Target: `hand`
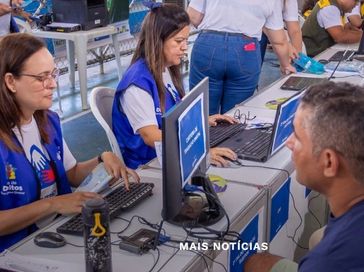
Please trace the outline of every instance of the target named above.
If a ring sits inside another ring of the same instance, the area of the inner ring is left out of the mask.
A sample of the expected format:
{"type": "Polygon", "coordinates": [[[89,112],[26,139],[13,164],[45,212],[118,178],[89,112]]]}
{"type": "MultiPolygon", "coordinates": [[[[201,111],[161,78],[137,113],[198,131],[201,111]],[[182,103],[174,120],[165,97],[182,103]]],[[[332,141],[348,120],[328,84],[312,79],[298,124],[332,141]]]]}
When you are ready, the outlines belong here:
{"type": "Polygon", "coordinates": [[[215,126],[217,125],[217,121],[224,121],[228,122],[232,124],[237,123],[237,120],[232,117],[227,115],[216,114],[209,116],[208,121],[208,122],[210,126],[215,126]]]}
{"type": "Polygon", "coordinates": [[[12,0],[12,5],[18,6],[19,7],[23,4],[23,0],[12,0]]]}
{"type": "Polygon", "coordinates": [[[229,162],[227,159],[234,161],[237,159],[237,156],[231,149],[227,148],[223,148],[217,147],[215,148],[211,148],[210,150],[210,154],[211,164],[212,164],[219,167],[224,167],[228,166],[229,162]]]}
{"type": "Polygon", "coordinates": [[[0,3],[0,16],[2,16],[11,12],[11,10],[12,10],[10,6],[2,3],[0,3]]]}
{"type": "Polygon", "coordinates": [[[99,197],[101,198],[101,196],[95,193],[91,192],[77,192],[73,193],[56,196],[48,199],[51,203],[52,211],[61,214],[65,214],[80,213],[82,209],[82,207],[85,201],[91,199],[99,197]]]}
{"type": "Polygon", "coordinates": [[[124,181],[126,189],[129,190],[129,179],[128,174],[132,176],[135,181],[139,182],[141,180],[140,179],[138,175],[135,171],[128,168],[127,168],[115,154],[111,152],[103,152],[101,156],[104,163],[104,168],[105,166],[106,171],[114,177],[114,182],[119,179],[122,178],[124,181]]]}
{"type": "Polygon", "coordinates": [[[289,44],[289,56],[291,63],[293,60],[298,58],[298,53],[295,47],[290,43],[289,44]]]}
{"type": "Polygon", "coordinates": [[[297,72],[295,68],[290,64],[288,66],[284,67],[281,66],[281,73],[284,75],[288,75],[292,73],[296,73],[297,72]]]}

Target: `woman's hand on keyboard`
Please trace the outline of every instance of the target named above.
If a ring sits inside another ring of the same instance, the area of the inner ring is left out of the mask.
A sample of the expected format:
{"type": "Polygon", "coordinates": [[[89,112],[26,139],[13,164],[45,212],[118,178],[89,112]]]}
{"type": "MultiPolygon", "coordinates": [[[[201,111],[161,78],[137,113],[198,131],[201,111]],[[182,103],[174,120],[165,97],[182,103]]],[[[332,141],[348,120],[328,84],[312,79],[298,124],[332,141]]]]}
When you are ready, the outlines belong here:
{"type": "Polygon", "coordinates": [[[130,175],[135,181],[139,182],[140,180],[139,176],[138,175],[134,170],[127,168],[124,164],[114,153],[110,152],[105,152],[103,153],[102,154],[102,159],[104,163],[104,166],[107,172],[113,176],[114,178],[111,183],[112,183],[122,178],[124,182],[126,189],[129,190],[129,179],[128,175],[130,175]]]}
{"type": "Polygon", "coordinates": [[[229,161],[234,161],[237,159],[237,155],[230,149],[228,148],[216,147],[210,149],[210,153],[211,157],[210,156],[211,161],[211,165],[212,164],[218,167],[225,167],[229,166],[229,161]]]}
{"type": "Polygon", "coordinates": [[[238,122],[237,121],[237,120],[232,117],[227,115],[215,114],[210,116],[209,115],[208,122],[210,126],[216,126],[218,122],[225,122],[233,124],[238,122]]]}

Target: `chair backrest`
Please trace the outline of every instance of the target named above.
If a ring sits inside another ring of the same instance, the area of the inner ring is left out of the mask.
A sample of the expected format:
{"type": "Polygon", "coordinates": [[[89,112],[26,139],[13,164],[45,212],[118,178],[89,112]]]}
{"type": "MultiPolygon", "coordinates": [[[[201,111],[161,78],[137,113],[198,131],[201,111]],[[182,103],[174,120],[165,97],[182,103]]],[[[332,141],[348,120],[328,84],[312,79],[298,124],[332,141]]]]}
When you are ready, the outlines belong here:
{"type": "Polygon", "coordinates": [[[91,91],[90,102],[90,107],[93,114],[96,119],[105,131],[108,139],[113,152],[123,161],[123,159],[118,143],[114,134],[112,130],[112,108],[115,92],[115,90],[107,87],[96,87],[91,91]]]}

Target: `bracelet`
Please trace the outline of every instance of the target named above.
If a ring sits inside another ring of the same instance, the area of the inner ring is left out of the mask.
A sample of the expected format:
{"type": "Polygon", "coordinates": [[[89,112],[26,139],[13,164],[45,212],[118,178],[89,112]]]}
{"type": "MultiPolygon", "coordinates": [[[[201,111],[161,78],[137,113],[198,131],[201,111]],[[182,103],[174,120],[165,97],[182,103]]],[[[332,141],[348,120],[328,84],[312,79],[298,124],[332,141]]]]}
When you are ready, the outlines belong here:
{"type": "Polygon", "coordinates": [[[98,164],[99,164],[103,162],[102,155],[104,153],[100,153],[97,158],[98,164]]]}

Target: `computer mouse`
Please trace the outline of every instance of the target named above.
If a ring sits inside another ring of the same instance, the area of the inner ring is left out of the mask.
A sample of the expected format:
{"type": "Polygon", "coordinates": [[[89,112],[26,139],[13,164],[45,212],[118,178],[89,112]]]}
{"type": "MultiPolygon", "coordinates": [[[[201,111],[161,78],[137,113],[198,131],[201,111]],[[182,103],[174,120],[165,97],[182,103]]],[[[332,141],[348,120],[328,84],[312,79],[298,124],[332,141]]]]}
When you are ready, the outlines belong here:
{"type": "Polygon", "coordinates": [[[65,238],[61,235],[55,232],[41,232],[35,236],[34,241],[35,244],[40,247],[51,248],[58,248],[63,246],[67,243],[66,242],[65,238]]]}
{"type": "Polygon", "coordinates": [[[329,63],[329,61],[325,59],[321,59],[318,61],[322,64],[324,64],[324,65],[329,63]]]}

